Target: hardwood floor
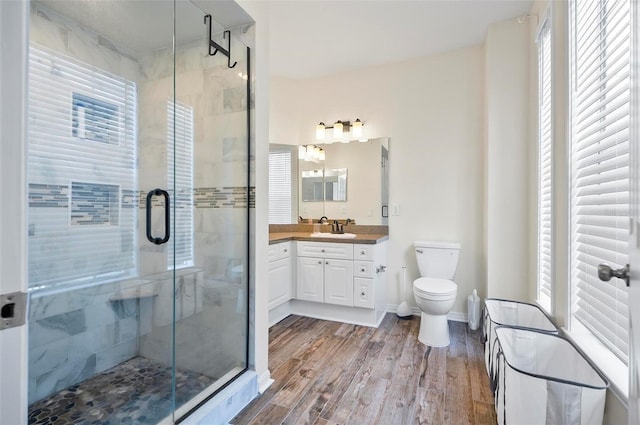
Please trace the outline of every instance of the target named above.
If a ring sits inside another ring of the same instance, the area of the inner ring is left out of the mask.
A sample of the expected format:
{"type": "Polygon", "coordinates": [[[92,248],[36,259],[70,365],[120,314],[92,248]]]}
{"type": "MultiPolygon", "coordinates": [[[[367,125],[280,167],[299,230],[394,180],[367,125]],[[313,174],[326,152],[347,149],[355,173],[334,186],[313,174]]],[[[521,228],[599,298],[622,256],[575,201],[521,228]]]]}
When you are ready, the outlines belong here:
{"type": "Polygon", "coordinates": [[[289,316],[269,330],[269,364],[274,384],[232,420],[231,424],[307,424],[324,425],[347,424],[496,424],[493,396],[485,369],[480,330],[471,332],[465,323],[449,322],[451,345],[445,348],[430,348],[418,342],[419,317],[400,321],[396,315],[388,313],[378,329],[295,316],[289,316]]]}

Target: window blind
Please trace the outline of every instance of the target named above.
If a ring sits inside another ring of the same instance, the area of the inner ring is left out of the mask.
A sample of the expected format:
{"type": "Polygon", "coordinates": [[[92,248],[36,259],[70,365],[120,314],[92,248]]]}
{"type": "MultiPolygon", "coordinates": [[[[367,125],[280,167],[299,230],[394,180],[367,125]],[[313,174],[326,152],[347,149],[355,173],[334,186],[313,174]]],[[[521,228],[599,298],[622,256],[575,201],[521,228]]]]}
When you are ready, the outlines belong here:
{"type": "Polygon", "coordinates": [[[538,192],[537,208],[538,212],[537,256],[537,299],[540,305],[549,312],[551,308],[552,262],[552,140],[551,76],[551,42],[550,21],[547,17],[541,26],[537,38],[538,52],[538,192]]]}
{"type": "Polygon", "coordinates": [[[136,153],[136,84],[121,77],[32,43],[29,54],[28,129],[28,174],[29,208],[28,265],[30,290],[93,284],[136,275],[137,206],[136,153]]]}
{"type": "Polygon", "coordinates": [[[168,185],[170,194],[173,201],[171,211],[171,230],[173,234],[167,250],[168,260],[168,269],[193,266],[194,262],[193,257],[194,190],[193,185],[193,156],[194,126],[193,107],[170,100],[167,107],[168,139],[168,185]]]}
{"type": "Polygon", "coordinates": [[[572,101],[572,161],[571,198],[573,319],[578,320],[620,358],[628,364],[628,308],[627,289],[624,282],[618,279],[603,283],[597,276],[597,264],[606,263],[615,268],[623,267],[628,261],[629,201],[629,116],[630,81],[630,0],[575,0],[571,4],[572,69],[571,73],[572,101]]]}
{"type": "Polygon", "coordinates": [[[269,224],[288,224],[292,222],[292,149],[285,147],[271,147],[269,153],[269,224]]]}

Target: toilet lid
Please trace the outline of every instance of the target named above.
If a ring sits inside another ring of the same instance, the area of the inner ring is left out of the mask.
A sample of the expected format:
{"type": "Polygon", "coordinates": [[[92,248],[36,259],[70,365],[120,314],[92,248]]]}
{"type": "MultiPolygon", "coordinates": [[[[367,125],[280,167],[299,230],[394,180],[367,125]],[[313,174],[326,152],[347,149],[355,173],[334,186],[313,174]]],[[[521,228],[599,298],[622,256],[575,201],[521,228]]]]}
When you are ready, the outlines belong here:
{"type": "Polygon", "coordinates": [[[455,293],[457,290],[457,285],[450,280],[445,279],[429,278],[420,278],[414,281],[414,287],[419,291],[426,294],[431,295],[447,295],[455,293]]]}

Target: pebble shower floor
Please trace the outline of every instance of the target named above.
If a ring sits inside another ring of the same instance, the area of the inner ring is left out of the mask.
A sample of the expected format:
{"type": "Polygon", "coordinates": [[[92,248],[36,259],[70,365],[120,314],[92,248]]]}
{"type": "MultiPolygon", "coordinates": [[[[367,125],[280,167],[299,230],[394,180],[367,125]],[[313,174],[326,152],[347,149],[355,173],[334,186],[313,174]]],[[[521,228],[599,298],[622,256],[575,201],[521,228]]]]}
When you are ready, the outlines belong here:
{"type": "MultiPolygon", "coordinates": [[[[88,380],[70,387],[42,400],[36,402],[29,407],[29,424],[53,424],[57,425],[76,424],[108,425],[115,424],[156,424],[169,414],[171,405],[171,367],[142,357],[136,357],[120,364],[88,380]]],[[[216,379],[188,371],[176,370],[176,384],[177,404],[187,401],[213,383],[216,379]]]]}

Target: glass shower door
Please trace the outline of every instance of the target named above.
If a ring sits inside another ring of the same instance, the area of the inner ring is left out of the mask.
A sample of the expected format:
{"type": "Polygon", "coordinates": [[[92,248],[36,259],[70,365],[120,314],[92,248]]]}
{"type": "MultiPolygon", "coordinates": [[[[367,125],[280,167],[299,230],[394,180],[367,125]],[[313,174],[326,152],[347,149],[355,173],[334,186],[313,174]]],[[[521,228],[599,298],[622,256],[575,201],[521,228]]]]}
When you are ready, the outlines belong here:
{"type": "MultiPolygon", "coordinates": [[[[31,423],[65,421],[76,423],[168,423],[186,414],[247,367],[247,272],[248,156],[247,50],[233,36],[231,69],[222,55],[210,56],[205,43],[207,32],[203,11],[187,1],[86,2],[44,0],[31,2],[28,110],[29,270],[29,415],[31,423]]],[[[222,46],[227,42],[216,23],[212,32],[222,46]]]]}
{"type": "Polygon", "coordinates": [[[237,37],[241,30],[227,32],[205,12],[187,2],[185,10],[177,9],[176,39],[185,40],[175,46],[175,98],[173,103],[174,157],[170,162],[175,168],[174,178],[172,219],[173,227],[173,245],[169,248],[175,259],[175,353],[177,418],[192,409],[246,369],[248,352],[248,200],[249,150],[248,49],[237,37]],[[196,385],[192,379],[180,384],[182,374],[198,375],[197,384],[202,390],[196,397],[189,386],[196,385]],[[199,37],[189,39],[187,35],[193,27],[200,27],[199,37]],[[209,25],[214,44],[209,47],[209,25]],[[216,46],[221,48],[214,56],[216,46]]]}

